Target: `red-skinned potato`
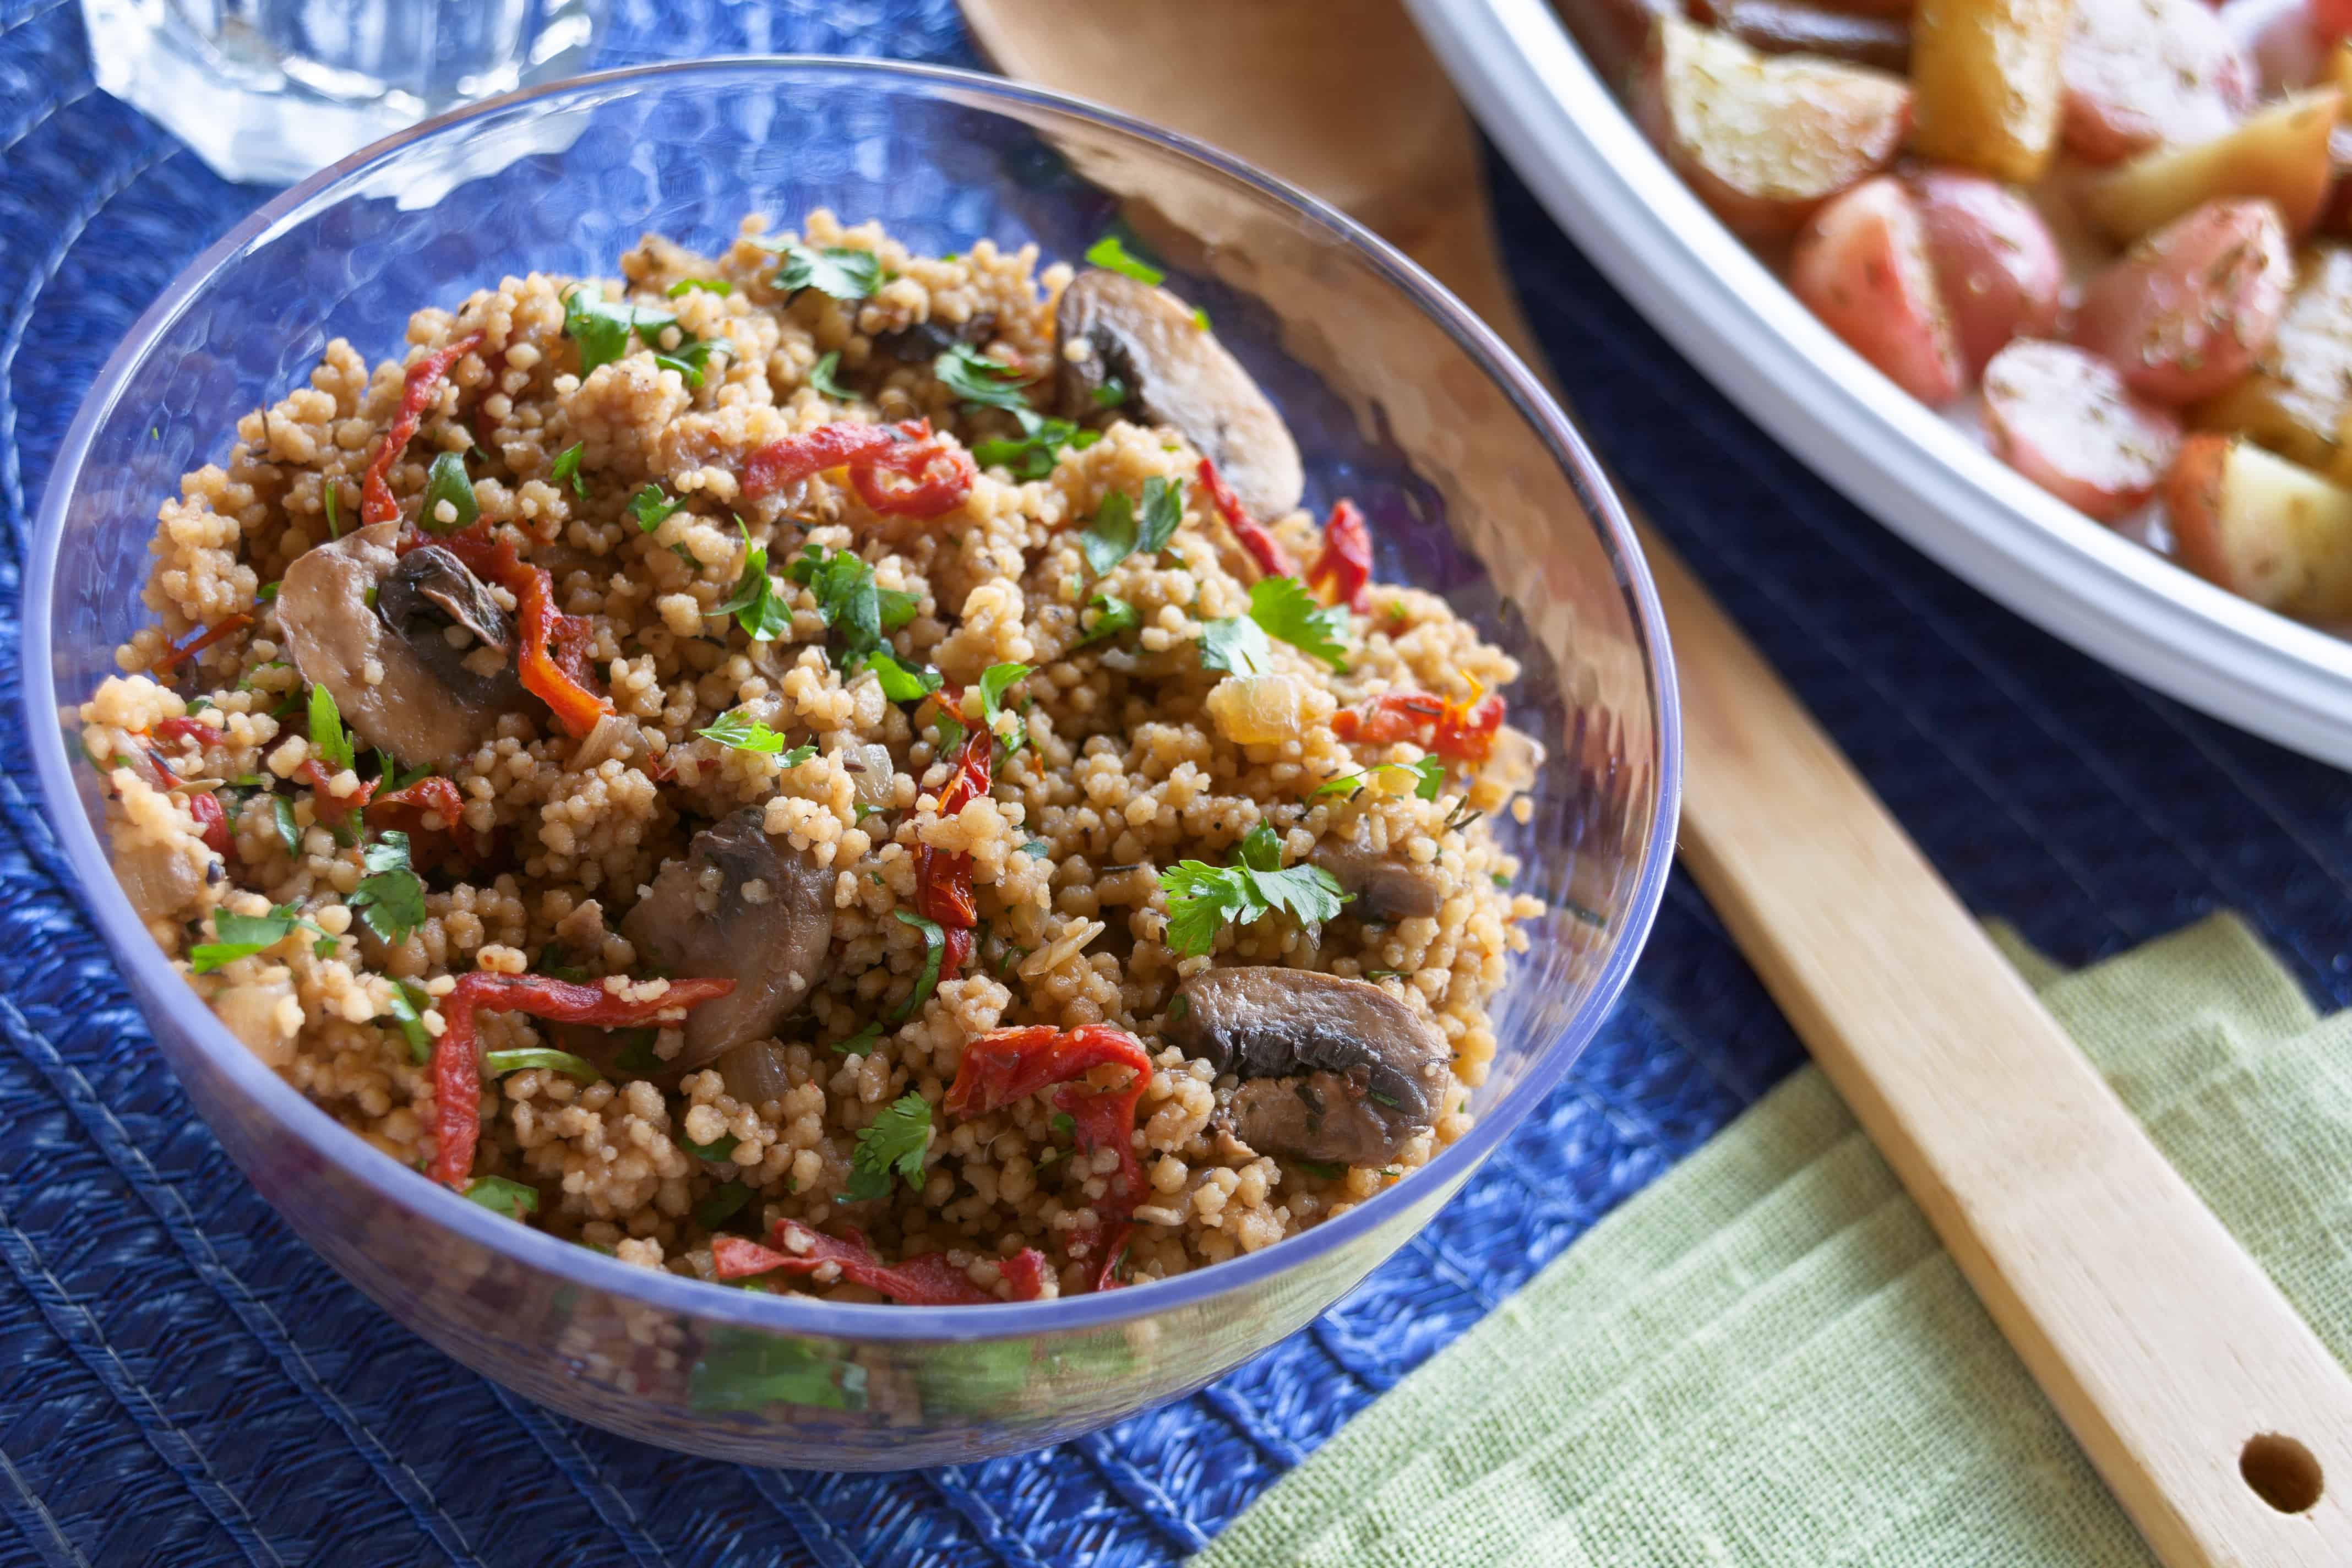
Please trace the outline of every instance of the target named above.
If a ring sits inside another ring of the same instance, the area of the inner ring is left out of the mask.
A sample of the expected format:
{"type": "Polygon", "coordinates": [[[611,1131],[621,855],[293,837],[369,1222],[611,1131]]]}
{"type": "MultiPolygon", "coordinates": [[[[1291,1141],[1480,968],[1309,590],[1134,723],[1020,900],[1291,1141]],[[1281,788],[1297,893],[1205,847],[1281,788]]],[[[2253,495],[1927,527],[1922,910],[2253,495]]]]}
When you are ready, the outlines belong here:
{"type": "Polygon", "coordinates": [[[1824,204],[1799,235],[1790,257],[1789,287],[1831,330],[1905,390],[1930,406],[1947,403],[1958,395],[1963,375],[1959,353],[1928,255],[1925,228],[1916,204],[1901,181],[1878,175],[1824,204]]]}
{"type": "Polygon", "coordinates": [[[2284,232],[2275,208],[2266,201],[2209,202],[2152,235],[2090,279],[2077,310],[2072,335],[2076,342],[2115,363],[2135,393],[2160,402],[2181,405],[2219,392],[2247,373],[2272,342],[2294,279],[2284,232]]]}
{"type": "Polygon", "coordinates": [[[2167,472],[2181,438],[2179,423],[2168,413],[2133,396],[2112,364],[2069,344],[2028,339],[2013,342],[1994,357],[1984,372],[1983,391],[1988,444],[1995,455],[2041,487],[2099,521],[2116,521],[2147,501],[2167,472]]]}
{"type": "Polygon", "coordinates": [[[2108,163],[2152,148],[2204,142],[2230,131],[2253,100],[2253,72],[2230,33],[2204,0],[2074,0],[2062,62],[2062,137],[2068,149],[2089,163],[2108,163]]]}
{"type": "Polygon", "coordinates": [[[2241,438],[2206,434],[2184,441],[2163,489],[2179,561],[2199,575],[2264,606],[2309,619],[2339,619],[2352,616],[2352,492],[2241,438]]]}
{"type": "Polygon", "coordinates": [[[1793,232],[1822,202],[1885,166],[1898,152],[1909,123],[1910,89],[1902,80],[1874,70],[1803,56],[1767,57],[1729,37],[1671,18],[1661,23],[1635,84],[1634,116],[1694,190],[1728,226],[1748,237],[1773,237],[1793,232]]]}
{"type": "Polygon", "coordinates": [[[1977,174],[1933,168],[1913,175],[1908,181],[1924,225],[1928,252],[1969,375],[1975,375],[2011,338],[2051,336],[2058,321],[2066,270],[2058,247],[2038,212],[2011,188],[1977,174]]]}

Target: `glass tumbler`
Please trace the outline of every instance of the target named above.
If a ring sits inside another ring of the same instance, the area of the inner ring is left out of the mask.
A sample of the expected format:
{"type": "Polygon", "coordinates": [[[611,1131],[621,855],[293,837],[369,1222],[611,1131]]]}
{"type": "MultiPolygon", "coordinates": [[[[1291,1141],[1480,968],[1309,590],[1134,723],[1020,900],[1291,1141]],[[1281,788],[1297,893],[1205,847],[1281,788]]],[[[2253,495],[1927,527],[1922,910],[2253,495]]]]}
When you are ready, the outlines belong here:
{"type": "Polygon", "coordinates": [[[583,69],[605,23],[610,0],[81,0],[98,85],[163,123],[226,180],[290,184],[377,140],[453,107],[583,69]]]}

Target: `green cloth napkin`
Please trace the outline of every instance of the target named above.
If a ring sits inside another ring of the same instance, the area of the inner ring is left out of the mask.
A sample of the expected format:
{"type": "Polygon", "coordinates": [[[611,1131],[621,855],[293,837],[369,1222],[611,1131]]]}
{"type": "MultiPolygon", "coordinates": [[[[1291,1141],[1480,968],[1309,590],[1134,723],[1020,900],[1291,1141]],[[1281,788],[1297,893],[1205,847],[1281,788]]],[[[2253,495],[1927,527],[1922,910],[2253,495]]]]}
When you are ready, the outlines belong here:
{"type": "MultiPolygon", "coordinates": [[[[1820,1073],[1808,1066],[1601,1225],[1480,1325],[1399,1384],[1251,1507],[1198,1559],[1194,1568],[1554,1565],[1579,1568],[2144,1568],[2154,1562],[1884,1163],[1820,1073]]],[[[2321,1022],[2276,962],[2234,918],[2217,917],[2094,968],[2067,973],[1999,931],[1995,936],[2174,1163],[2341,1359],[2352,1352],[2352,1012],[2321,1022]]]]}

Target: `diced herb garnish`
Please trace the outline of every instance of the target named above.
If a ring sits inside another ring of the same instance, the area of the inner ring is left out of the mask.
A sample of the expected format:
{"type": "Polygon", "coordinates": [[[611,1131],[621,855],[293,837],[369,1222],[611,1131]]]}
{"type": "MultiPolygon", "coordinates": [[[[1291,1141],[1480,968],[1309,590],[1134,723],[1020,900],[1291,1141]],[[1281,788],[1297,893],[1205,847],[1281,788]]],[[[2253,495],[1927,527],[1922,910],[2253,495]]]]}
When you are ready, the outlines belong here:
{"type": "Polygon", "coordinates": [[[927,666],[919,671],[910,671],[899,663],[889,650],[878,647],[868,655],[865,667],[877,674],[885,696],[893,702],[916,701],[940,689],[944,678],[934,668],[927,666]]]}
{"type": "Polygon", "coordinates": [[[666,292],[667,298],[677,299],[693,290],[699,290],[723,297],[730,296],[733,291],[733,285],[730,279],[690,278],[675,282],[666,292]]]}
{"type": "Polygon", "coordinates": [[[1093,627],[1073,647],[1083,647],[1118,635],[1139,625],[1140,616],[1135,605],[1115,595],[1098,594],[1093,596],[1088,607],[1097,612],[1093,627]]]}
{"type": "Polygon", "coordinates": [[[464,1194],[468,1200],[519,1221],[527,1214],[536,1212],[539,1203],[537,1188],[501,1176],[488,1175],[475,1178],[466,1187],[464,1194]]]}
{"type": "MultiPolygon", "coordinates": [[[[261,585],[257,594],[257,602],[264,604],[274,603],[278,597],[281,585],[279,582],[272,582],[261,585]]],[[[191,711],[200,710],[193,708],[191,711]]]]}
{"type": "Polygon", "coordinates": [[[1047,841],[1041,839],[1031,839],[1019,846],[1019,852],[1027,854],[1034,858],[1049,858],[1052,853],[1052,847],[1047,841]]]}
{"type": "Polygon", "coordinates": [[[830,1048],[839,1053],[865,1055],[878,1041],[884,1026],[877,1019],[850,1036],[834,1043],[830,1048]]]}
{"type": "Polygon", "coordinates": [[[632,329],[648,336],[676,323],[675,314],[666,310],[604,301],[600,289],[591,285],[579,285],[565,297],[565,333],[581,347],[581,374],[583,378],[599,367],[625,356],[632,329]]]}
{"type": "Polygon", "coordinates": [[[1098,577],[1132,553],[1156,555],[1170,541],[1181,520],[1181,498],[1177,487],[1164,477],[1153,476],[1143,482],[1140,515],[1126,492],[1115,489],[1107,495],[1093,522],[1081,537],[1081,548],[1090,570],[1098,577]]]}
{"type": "Polygon", "coordinates": [[[635,519],[642,531],[652,532],[682,506],[682,501],[668,496],[658,482],[647,482],[632,499],[627,508],[635,519]]]}
{"type": "Polygon", "coordinates": [[[931,1126],[930,1106],[919,1094],[908,1093],[878,1113],[873,1124],[858,1132],[852,1158],[852,1174],[845,1193],[847,1201],[863,1202],[888,1196],[894,1173],[919,1190],[931,1126]]]}
{"type": "Polygon", "coordinates": [[[482,1069],[491,1077],[502,1077],[509,1073],[529,1069],[538,1069],[557,1072],[584,1084],[601,1081],[603,1075],[592,1063],[573,1054],[550,1048],[519,1048],[484,1053],[481,1058],[482,1069]]]}
{"type": "Polygon", "coordinates": [[[1290,914],[1303,924],[1315,925],[1336,916],[1348,897],[1329,872],[1313,865],[1281,868],[1281,844],[1272,828],[1263,822],[1254,826],[1239,845],[1231,866],[1220,868],[1189,858],[1159,874],[1159,879],[1169,899],[1169,944],[1189,957],[1209,952],[1218,930],[1226,923],[1250,925],[1277,909],[1290,914]]]}
{"type": "Polygon", "coordinates": [[[400,943],[425,921],[426,912],[422,881],[411,868],[409,841],[406,833],[388,829],[362,852],[363,876],[347,901],[376,934],[388,942],[400,943]]]}
{"type": "Polygon", "coordinates": [[[945,947],[945,936],[941,927],[926,917],[904,908],[898,908],[893,912],[898,920],[922,931],[926,946],[924,965],[909,995],[891,1016],[892,1021],[902,1020],[913,1015],[930,997],[939,982],[945,947]]]}
{"type": "MultiPolygon", "coordinates": [[[[1001,663],[990,667],[983,672],[979,686],[984,719],[990,729],[994,731],[994,721],[1001,711],[1001,701],[1004,691],[1032,672],[1029,665],[1019,663],[1001,663]]],[[[1004,741],[1008,752],[1017,751],[1026,742],[1025,725],[1016,724],[1013,734],[1004,741]]]]}
{"type": "Polygon", "coordinates": [[[1290,576],[1264,576],[1252,585],[1250,617],[1270,636],[1288,643],[1341,672],[1346,671],[1341,638],[1348,627],[1348,614],[1342,606],[1322,606],[1300,581],[1290,576]]]}
{"type": "Polygon", "coordinates": [[[275,907],[265,916],[247,916],[222,910],[213,915],[217,941],[191,948],[189,954],[192,969],[197,974],[208,973],[230,963],[265,952],[299,929],[314,934],[314,951],[321,955],[334,949],[335,940],[299,914],[295,905],[288,904],[275,907]]]}
{"type": "Polygon", "coordinates": [[[883,279],[880,258],[870,251],[846,247],[813,248],[797,243],[780,247],[784,261],[773,279],[774,286],[791,294],[811,287],[839,300],[863,300],[876,292],[883,279]]]}
{"type": "Polygon", "coordinates": [[[559,486],[567,481],[571,483],[577,496],[584,498],[588,492],[585,479],[580,470],[584,453],[584,441],[575,443],[560,453],[551,467],[550,481],[559,486]]]}
{"type": "Polygon", "coordinates": [[[944,703],[934,704],[934,723],[939,734],[938,750],[942,754],[952,752],[961,746],[966,732],[966,728],[958,714],[950,710],[944,703]]]}
{"type": "Polygon", "coordinates": [[[431,1059],[433,1038],[422,1023],[422,1013],[430,1006],[430,998],[411,982],[396,981],[392,984],[387,1009],[401,1029],[411,1050],[413,1061],[420,1067],[431,1059]]]}
{"type": "Polygon", "coordinates": [[[339,484],[330,480],[323,488],[322,502],[324,517],[331,541],[340,539],[339,494],[339,484]]]}
{"type": "Polygon", "coordinates": [[[1324,1180],[1337,1180],[1345,1176],[1347,1168],[1340,1164],[1298,1159],[1294,1162],[1301,1170],[1324,1180]]]}
{"type": "Polygon", "coordinates": [[[934,374],[942,385],[966,403],[1009,409],[1024,409],[1028,404],[1016,369],[981,353],[965,342],[955,342],[937,357],[933,365],[934,374]]]}
{"type": "Polygon", "coordinates": [[[740,1180],[728,1182],[717,1189],[697,1207],[694,1216],[696,1223],[707,1230],[718,1227],[742,1209],[751,1197],[751,1189],[740,1180]]]}
{"type": "Polygon", "coordinates": [[[1085,251],[1086,259],[1093,265],[1113,270],[1148,285],[1156,286],[1163,281],[1165,273],[1132,255],[1125,247],[1117,234],[1105,234],[1085,251]]]}
{"type": "Polygon", "coordinates": [[[992,439],[979,441],[971,449],[973,458],[982,468],[1004,467],[1024,481],[1043,479],[1051,473],[1062,449],[1083,450],[1100,440],[1100,433],[1057,417],[1041,416],[1025,407],[1013,407],[1012,411],[1024,432],[1019,439],[992,439]]]}
{"type": "Polygon", "coordinates": [[[733,615],[741,629],[754,641],[772,640],[791,628],[791,609],[775,591],[775,584],[767,573],[767,548],[751,543],[747,529],[743,529],[746,554],[741,572],[730,595],[717,607],[717,613],[733,615]]]}
{"type": "Polygon", "coordinates": [[[299,856],[301,837],[291,801],[283,796],[272,795],[271,800],[272,819],[278,837],[289,857],[299,856]]]}
{"type": "Polygon", "coordinates": [[[1091,391],[1091,398],[1096,406],[1108,409],[1118,406],[1127,401],[1130,392],[1122,379],[1111,375],[1091,391]]]}
{"type": "MultiPolygon", "coordinates": [[[[783,753],[786,738],[765,724],[738,710],[719,716],[709,728],[697,731],[698,735],[735,750],[770,755],[783,753]]],[[[816,753],[814,745],[805,745],[796,749],[785,766],[794,766],[816,753]]]]}
{"type": "Polygon", "coordinates": [[[1510,879],[1507,874],[1497,871],[1490,874],[1490,879],[1494,886],[1499,889],[1507,889],[1510,884],[1510,879]]]}
{"type": "Polygon", "coordinates": [[[911,620],[919,601],[903,591],[877,588],[871,565],[855,553],[809,544],[789,563],[785,573],[793,582],[812,588],[821,618],[843,639],[845,668],[880,645],[883,634],[911,620]]]}
{"type": "Polygon", "coordinates": [[[688,341],[674,351],[656,353],[656,366],[677,371],[688,387],[698,389],[704,385],[709,355],[714,352],[723,353],[730,361],[738,356],[731,341],[724,337],[688,341]]]}
{"type": "Polygon", "coordinates": [[[1373,776],[1392,773],[1402,773],[1414,775],[1413,795],[1421,799],[1433,802],[1438,799],[1447,774],[1444,761],[1433,755],[1424,757],[1412,763],[1385,763],[1357,773],[1340,775],[1321,784],[1307,797],[1309,801],[1361,789],[1373,776]]]}
{"type": "Polygon", "coordinates": [[[688,1138],[682,1131],[677,1135],[677,1142],[681,1148],[698,1158],[714,1162],[726,1161],[740,1142],[740,1138],[730,1133],[723,1133],[717,1139],[708,1143],[698,1143],[688,1138]]]}
{"type": "Polygon", "coordinates": [[[441,533],[463,531],[478,520],[478,507],[461,454],[445,451],[435,458],[428,470],[427,482],[418,515],[418,525],[429,532],[441,533]],[[445,522],[439,515],[441,502],[448,502],[454,517],[445,522]]]}
{"type": "Polygon", "coordinates": [[[1049,1119],[1049,1125],[1055,1135],[1065,1138],[1075,1137],[1076,1124],[1074,1116],[1067,1112],[1056,1111],[1049,1119]]]}
{"type": "Polygon", "coordinates": [[[853,401],[856,395],[839,384],[836,378],[841,358],[839,351],[829,351],[816,361],[808,374],[808,384],[824,395],[840,401],[853,401]]]}
{"type": "Polygon", "coordinates": [[[1192,314],[1192,323],[1197,330],[1205,332],[1211,331],[1211,319],[1205,308],[1196,306],[1192,314]]]}
{"type": "Polygon", "coordinates": [[[1245,616],[1212,620],[1203,625],[1200,646],[1202,668],[1245,675],[1265,674],[1271,662],[1271,645],[1263,628],[1252,618],[1245,616]]]}
{"type": "Polygon", "coordinates": [[[338,769],[349,769],[353,766],[355,758],[352,742],[343,726],[338,706],[331,691],[323,686],[311,688],[309,702],[309,729],[312,750],[328,764],[338,769]]]}

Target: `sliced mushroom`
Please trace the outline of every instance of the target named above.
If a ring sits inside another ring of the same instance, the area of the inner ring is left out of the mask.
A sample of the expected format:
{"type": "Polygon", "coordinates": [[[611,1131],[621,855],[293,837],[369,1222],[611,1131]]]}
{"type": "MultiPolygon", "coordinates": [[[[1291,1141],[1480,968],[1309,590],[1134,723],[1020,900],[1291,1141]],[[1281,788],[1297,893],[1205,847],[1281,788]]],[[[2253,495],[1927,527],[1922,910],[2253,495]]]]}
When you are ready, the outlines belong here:
{"type": "Polygon", "coordinates": [[[872,342],[875,352],[903,363],[929,363],[959,342],[975,346],[985,343],[995,335],[996,319],[994,313],[983,312],[971,317],[959,327],[928,320],[877,334],[872,342]]]}
{"type": "Polygon", "coordinates": [[[1349,841],[1326,839],[1318,843],[1307,857],[1310,863],[1328,870],[1356,900],[1349,911],[1361,918],[1383,921],[1437,915],[1449,890],[1446,878],[1435,865],[1412,861],[1398,852],[1374,850],[1360,837],[1349,841]]]}
{"type": "Polygon", "coordinates": [[[764,831],[764,805],[746,806],[694,837],[687,858],[667,861],[650,889],[622,921],[621,931],[643,958],[677,975],[729,977],[738,982],[732,993],[693,1008],[684,1024],[685,1047],[671,1067],[701,1067],[738,1046],[765,1038],[805,1001],[825,965],[833,933],[835,873],[817,865],[811,854],[782,847],[764,831]]]}
{"type": "Polygon", "coordinates": [[[1183,983],[1171,1004],[1165,1037],[1183,1051],[1244,1080],[1224,1112],[1236,1137],[1257,1152],[1355,1165],[1384,1163],[1435,1124],[1450,1054],[1435,1032],[1399,999],[1366,982],[1276,965],[1212,969],[1183,983]]]}
{"type": "Polygon", "coordinates": [[[1305,483],[1298,450],[1279,415],[1237,361],[1174,295],[1117,272],[1098,268],[1083,273],[1064,290],[1056,310],[1062,416],[1083,422],[1105,412],[1096,395],[1114,376],[1129,394],[1118,411],[1177,428],[1208,458],[1254,516],[1271,520],[1297,508],[1305,483]],[[1082,343],[1085,351],[1074,360],[1071,346],[1082,343]]]}
{"type": "Polygon", "coordinates": [[[520,707],[524,695],[509,659],[498,662],[498,674],[482,673],[501,649],[511,646],[510,624],[478,579],[448,552],[428,546],[401,559],[394,549],[400,524],[383,523],[362,529],[304,554],[286,571],[274,607],[292,661],[306,681],[331,692],[345,722],[365,744],[384,750],[405,765],[444,763],[475,749],[489,737],[500,714],[520,707]],[[452,627],[463,629],[465,648],[449,640],[452,627]]]}

